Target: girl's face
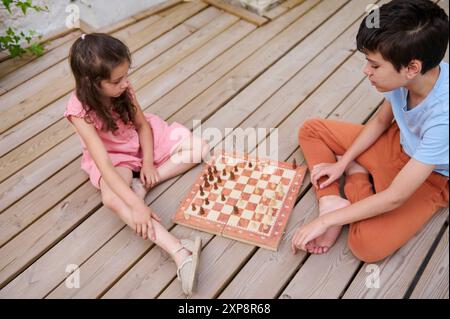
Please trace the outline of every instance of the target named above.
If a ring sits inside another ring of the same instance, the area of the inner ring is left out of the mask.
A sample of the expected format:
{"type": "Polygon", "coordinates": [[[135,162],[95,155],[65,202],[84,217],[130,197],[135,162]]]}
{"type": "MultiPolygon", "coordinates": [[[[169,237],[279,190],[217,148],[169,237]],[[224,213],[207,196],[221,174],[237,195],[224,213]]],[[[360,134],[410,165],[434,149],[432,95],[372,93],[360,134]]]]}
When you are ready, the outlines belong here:
{"type": "Polygon", "coordinates": [[[129,85],[128,78],[128,73],[130,65],[126,60],[120,64],[112,70],[111,74],[111,78],[107,80],[103,80],[100,82],[101,90],[102,95],[106,97],[117,97],[121,95],[124,91],[128,89],[129,85]]]}
{"type": "Polygon", "coordinates": [[[382,55],[378,52],[367,52],[366,55],[367,64],[365,66],[363,70],[364,73],[368,78],[373,86],[380,92],[386,92],[394,90],[400,87],[405,87],[408,83],[414,76],[411,79],[412,74],[408,67],[402,67],[399,73],[395,68],[392,63],[383,59],[382,55]]]}

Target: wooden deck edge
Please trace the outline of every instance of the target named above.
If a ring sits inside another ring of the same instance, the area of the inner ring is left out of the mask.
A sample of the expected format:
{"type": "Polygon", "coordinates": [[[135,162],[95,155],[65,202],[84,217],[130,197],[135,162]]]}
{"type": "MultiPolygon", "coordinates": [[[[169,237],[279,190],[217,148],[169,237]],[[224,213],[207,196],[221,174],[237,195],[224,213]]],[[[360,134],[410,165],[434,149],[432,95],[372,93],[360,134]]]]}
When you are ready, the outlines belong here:
{"type": "Polygon", "coordinates": [[[245,20],[258,26],[262,26],[263,25],[269,21],[267,18],[260,16],[254,13],[248,11],[242,8],[236,7],[224,2],[221,0],[202,0],[205,2],[209,4],[241,18],[245,20]]]}

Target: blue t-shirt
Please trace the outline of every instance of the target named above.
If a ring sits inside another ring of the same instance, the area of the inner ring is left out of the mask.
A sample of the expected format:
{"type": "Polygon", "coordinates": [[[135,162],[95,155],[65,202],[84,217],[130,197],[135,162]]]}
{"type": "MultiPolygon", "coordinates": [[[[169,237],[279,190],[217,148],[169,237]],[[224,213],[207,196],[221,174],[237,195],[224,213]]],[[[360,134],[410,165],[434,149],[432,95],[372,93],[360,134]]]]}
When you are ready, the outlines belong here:
{"type": "Polygon", "coordinates": [[[400,130],[400,142],[406,154],[420,162],[427,164],[436,165],[435,171],[448,177],[449,175],[449,67],[448,63],[442,62],[440,65],[440,74],[438,79],[433,88],[425,99],[418,105],[410,110],[407,109],[407,104],[408,90],[402,87],[384,94],[392,106],[393,113],[400,130]]]}

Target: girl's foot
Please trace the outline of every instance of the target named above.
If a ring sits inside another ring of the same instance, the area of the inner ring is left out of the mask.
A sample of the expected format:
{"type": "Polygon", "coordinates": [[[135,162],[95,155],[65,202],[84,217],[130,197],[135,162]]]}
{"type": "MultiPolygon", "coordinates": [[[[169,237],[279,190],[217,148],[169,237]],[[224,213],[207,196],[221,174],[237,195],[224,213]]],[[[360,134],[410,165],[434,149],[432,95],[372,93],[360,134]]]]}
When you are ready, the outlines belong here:
{"type": "Polygon", "coordinates": [[[139,198],[144,199],[147,193],[145,186],[144,186],[139,178],[133,178],[132,181],[131,185],[131,189],[137,194],[139,198]]]}
{"type": "Polygon", "coordinates": [[[199,259],[201,248],[201,237],[196,237],[195,242],[191,240],[181,240],[181,247],[174,251],[172,254],[177,265],[177,277],[181,282],[183,292],[188,296],[192,294],[195,289],[197,279],[197,275],[199,263],[199,259]]]}
{"type": "MultiPolygon", "coordinates": [[[[306,245],[308,252],[315,254],[322,254],[328,252],[328,251],[336,241],[341,231],[342,226],[333,226],[328,229],[324,234],[318,237],[306,245]]],[[[321,216],[336,210],[346,207],[350,205],[349,201],[340,197],[340,196],[331,195],[329,196],[325,196],[319,199],[319,216],[321,216]]]]}

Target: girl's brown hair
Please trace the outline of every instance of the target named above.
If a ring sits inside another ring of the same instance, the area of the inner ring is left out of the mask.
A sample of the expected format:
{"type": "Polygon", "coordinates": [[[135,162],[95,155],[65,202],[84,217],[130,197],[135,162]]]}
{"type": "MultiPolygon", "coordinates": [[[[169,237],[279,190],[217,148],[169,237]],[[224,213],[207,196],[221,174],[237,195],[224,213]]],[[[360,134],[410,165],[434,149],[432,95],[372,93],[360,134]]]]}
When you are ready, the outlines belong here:
{"type": "Polygon", "coordinates": [[[100,89],[102,80],[109,80],[113,69],[125,61],[131,64],[131,55],[127,46],[121,41],[111,36],[101,33],[91,33],[83,36],[77,39],[71,47],[69,59],[71,68],[75,78],[76,86],[76,95],[88,115],[93,113],[102,121],[102,131],[115,131],[119,128],[116,123],[117,116],[126,124],[134,124],[136,109],[127,90],[118,97],[111,98],[111,106],[105,105],[101,99],[100,89]]]}

